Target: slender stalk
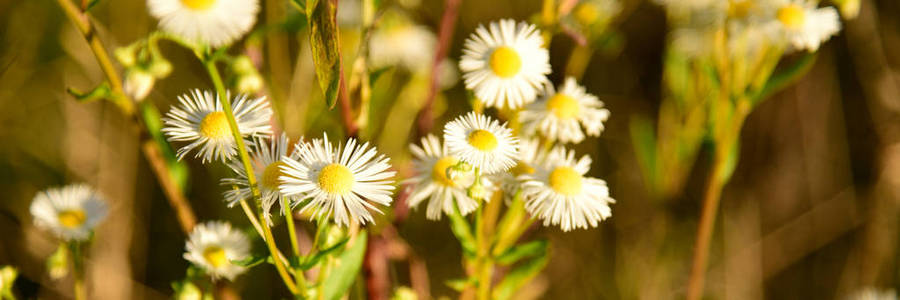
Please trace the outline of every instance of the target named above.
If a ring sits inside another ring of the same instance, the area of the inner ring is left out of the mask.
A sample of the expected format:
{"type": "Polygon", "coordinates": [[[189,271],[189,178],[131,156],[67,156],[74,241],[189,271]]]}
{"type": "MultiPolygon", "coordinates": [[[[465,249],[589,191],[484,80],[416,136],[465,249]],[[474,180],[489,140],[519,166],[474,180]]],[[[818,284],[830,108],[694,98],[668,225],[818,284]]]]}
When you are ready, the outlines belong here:
{"type": "MultiPolygon", "coordinates": [[[[255,201],[260,205],[259,200],[261,197],[257,184],[250,157],[232,110],[230,101],[218,70],[215,64],[215,60],[208,57],[200,57],[210,76],[217,93],[217,97],[223,107],[223,111],[226,116],[243,165],[251,192],[255,201]]],[[[280,260],[276,259],[274,264],[286,287],[295,295],[300,294],[295,283],[280,260]]],[[[268,225],[262,227],[265,240],[270,252],[273,257],[277,257],[280,252],[274,242],[274,238],[268,225]]],[[[259,214],[259,219],[264,219],[261,208],[259,214]]]]}
{"type": "Polygon", "coordinates": [[[72,266],[74,297],[75,300],[86,300],[86,291],[84,283],[84,274],[83,257],[80,243],[76,241],[69,242],[69,249],[73,261],[72,266]]]}
{"type": "Polygon", "coordinates": [[[714,160],[713,172],[709,177],[707,186],[704,196],[703,204],[694,252],[694,257],[688,285],[687,300],[696,300],[702,297],[710,243],[720,200],[721,193],[725,183],[721,178],[726,166],[726,157],[716,154],[714,160]]]}
{"type": "Polygon", "coordinates": [[[87,13],[83,12],[69,0],[56,0],[69,20],[73,22],[89,45],[98,63],[105,74],[115,96],[115,103],[127,117],[132,118],[139,127],[143,141],[142,151],[170,204],[176,212],[176,216],[184,233],[189,234],[196,223],[196,217],[186,198],[172,177],[169,168],[162,156],[161,146],[147,138],[149,130],[144,123],[135,118],[134,101],[123,93],[122,82],[112,63],[106,50],[96,33],[87,13]]]}
{"type": "MultiPolygon", "coordinates": [[[[285,215],[286,225],[288,228],[288,232],[292,250],[294,257],[301,257],[301,256],[294,220],[294,216],[287,200],[283,199],[282,205],[285,215]]],[[[292,268],[297,283],[305,297],[306,286],[304,274],[303,276],[302,270],[292,268]]]]}
{"type": "Polygon", "coordinates": [[[438,91],[440,72],[439,67],[446,57],[452,39],[458,14],[458,6],[462,0],[446,0],[443,14],[441,20],[438,38],[438,43],[432,63],[430,77],[429,88],[427,96],[417,118],[417,133],[420,137],[426,135],[431,129],[433,125],[434,117],[432,109],[434,100],[438,91]]]}

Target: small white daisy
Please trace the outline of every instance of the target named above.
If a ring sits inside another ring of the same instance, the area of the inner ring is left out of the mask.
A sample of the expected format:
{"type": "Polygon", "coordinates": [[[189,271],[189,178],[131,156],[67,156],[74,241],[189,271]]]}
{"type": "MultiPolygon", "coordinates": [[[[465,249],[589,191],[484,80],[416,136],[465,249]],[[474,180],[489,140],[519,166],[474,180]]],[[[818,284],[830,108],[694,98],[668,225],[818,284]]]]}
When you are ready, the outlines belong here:
{"type": "Polygon", "coordinates": [[[446,124],[444,130],[444,139],[450,155],[454,156],[478,169],[482,172],[488,174],[507,170],[515,165],[515,158],[518,154],[518,139],[512,135],[512,131],[504,124],[501,125],[498,121],[491,118],[474,112],[471,112],[446,124]]]}
{"type": "Polygon", "coordinates": [[[458,158],[449,154],[446,146],[442,145],[438,138],[432,135],[422,138],[422,147],[411,145],[410,149],[415,158],[414,165],[418,175],[405,182],[412,185],[412,191],[407,201],[408,205],[413,208],[417,207],[420,203],[427,199],[429,200],[426,211],[427,218],[431,220],[440,220],[443,213],[450,214],[454,212],[454,204],[462,215],[466,215],[477,208],[478,202],[467,195],[467,188],[473,184],[475,175],[471,172],[448,172],[448,169],[454,166],[459,162],[458,158]]]}
{"type": "Polygon", "coordinates": [[[514,195],[521,187],[527,177],[526,175],[531,175],[535,173],[537,169],[542,167],[543,163],[547,156],[548,151],[542,150],[540,140],[533,138],[526,138],[520,140],[518,155],[515,166],[509,169],[508,172],[499,172],[492,175],[493,181],[500,182],[500,188],[508,195],[514,195]]]}
{"type": "Polygon", "coordinates": [[[609,196],[609,191],[605,181],[598,179],[584,176],[590,168],[591,160],[586,154],[576,161],[574,151],[568,151],[562,147],[556,147],[551,152],[546,160],[545,164],[532,175],[525,175],[528,180],[524,185],[523,195],[526,201],[525,206],[530,213],[543,221],[544,226],[553,225],[560,225],[563,231],[569,231],[576,228],[596,227],[603,220],[611,216],[610,204],[616,201],[609,196]]]}
{"type": "Polygon", "coordinates": [[[187,260],[206,271],[208,275],[214,279],[223,278],[232,280],[238,275],[244,272],[246,268],[232,263],[231,261],[245,259],[250,253],[250,242],[244,233],[232,227],[229,223],[221,221],[210,221],[195,226],[186,243],[186,251],[183,256],[187,260]]]}
{"type": "Polygon", "coordinates": [[[599,136],[604,128],[603,122],[607,120],[610,114],[608,110],[603,108],[604,104],[593,95],[586,93],[585,88],[577,84],[575,78],[567,77],[560,91],[556,92],[552,85],[547,85],[544,94],[540,100],[529,105],[526,110],[521,112],[520,116],[524,131],[529,134],[539,131],[545,138],[563,143],[579,143],[586,137],[580,127],[584,127],[588,135],[599,136]]]}
{"type": "Polygon", "coordinates": [[[437,39],[434,33],[427,27],[413,23],[408,17],[391,9],[383,17],[379,25],[372,34],[369,43],[369,54],[372,66],[378,68],[399,65],[413,71],[424,71],[431,67],[433,60],[437,39]]]}
{"type": "Polygon", "coordinates": [[[801,0],[770,0],[770,11],[775,15],[769,26],[775,35],[782,37],[796,50],[816,51],[821,44],[839,31],[841,26],[837,10],[832,7],[817,8],[815,1],[801,0]]]}
{"type": "Polygon", "coordinates": [[[548,81],[546,75],[551,72],[548,51],[542,46],[544,42],[539,30],[533,25],[523,22],[517,23],[513,20],[506,19],[490,23],[487,28],[482,25],[466,40],[459,65],[467,88],[473,90],[477,98],[484,102],[487,107],[507,108],[515,109],[534,101],[543,85],[548,81]]]}
{"type": "Polygon", "coordinates": [[[159,27],[166,31],[181,37],[187,40],[216,47],[227,45],[240,38],[252,28],[256,21],[256,16],[259,10],[259,0],[147,0],[147,5],[151,15],[159,19],[159,27]]]}
{"type": "Polygon", "coordinates": [[[335,149],[325,134],[324,139],[314,139],[311,143],[295,146],[295,151],[299,151],[299,159],[283,156],[284,165],[280,166],[282,172],[280,190],[286,196],[296,196],[303,199],[310,198],[308,202],[301,204],[300,213],[311,210],[314,216],[332,216],[337,225],[349,225],[351,221],[357,221],[363,224],[374,221],[369,209],[379,211],[371,202],[386,206],[390,205],[392,198],[394,171],[387,171],[390,167],[389,158],[378,154],[374,147],[370,148],[368,143],[358,145],[356,139],[349,139],[343,147],[339,144],[335,149]]]}
{"type": "MultiPolygon", "coordinates": [[[[191,143],[177,150],[177,159],[181,159],[194,148],[200,148],[194,157],[202,157],[203,163],[217,159],[224,162],[237,154],[237,148],[226,116],[222,109],[221,102],[217,101],[212,92],[207,91],[193,90],[191,94],[182,95],[178,97],[180,105],[172,108],[163,119],[166,127],[161,130],[167,135],[170,142],[179,141],[187,141],[191,143]]],[[[264,97],[249,100],[244,94],[232,99],[232,111],[243,136],[264,136],[271,135],[270,119],[272,115],[272,111],[264,97]]]]}
{"type": "Polygon", "coordinates": [[[37,226],[51,231],[57,236],[67,241],[83,241],[89,238],[92,231],[98,223],[104,219],[107,213],[107,205],[93,189],[83,184],[75,184],[57,188],[51,188],[38,193],[33,200],[29,209],[37,226]]]}
{"type": "MultiPolygon", "coordinates": [[[[281,182],[279,178],[282,174],[280,166],[284,165],[282,157],[289,157],[295,160],[299,158],[297,152],[288,153],[289,144],[287,135],[283,133],[276,139],[270,140],[271,144],[265,142],[270,138],[256,138],[252,159],[253,165],[253,171],[257,178],[257,182],[261,196],[262,206],[267,223],[271,224],[271,208],[277,203],[284,203],[295,204],[301,199],[282,195],[279,188],[281,182]]],[[[250,199],[252,194],[243,164],[237,160],[233,160],[228,164],[238,177],[221,179],[222,185],[239,187],[236,189],[230,189],[223,194],[229,208],[242,200],[250,199]]]]}

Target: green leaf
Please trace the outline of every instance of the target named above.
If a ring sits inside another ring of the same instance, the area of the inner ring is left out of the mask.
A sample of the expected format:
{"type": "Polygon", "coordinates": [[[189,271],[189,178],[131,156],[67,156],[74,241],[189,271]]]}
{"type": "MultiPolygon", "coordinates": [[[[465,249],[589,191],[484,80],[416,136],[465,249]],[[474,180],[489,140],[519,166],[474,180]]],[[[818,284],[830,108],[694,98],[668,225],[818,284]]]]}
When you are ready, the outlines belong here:
{"type": "Polygon", "coordinates": [[[817,57],[817,53],[806,53],[801,58],[797,59],[794,63],[771,76],[760,91],[751,96],[751,100],[755,105],[766,99],[773,94],[783,89],[792,84],[803,76],[811,69],[815,62],[817,57]]]}
{"type": "Polygon", "coordinates": [[[156,143],[164,156],[168,167],[169,172],[172,177],[181,190],[184,191],[189,179],[189,170],[185,164],[176,158],[175,151],[167,141],[161,130],[163,125],[159,111],[150,101],[142,101],[139,105],[139,112],[149,134],[156,143]]]}
{"type": "Polygon", "coordinates": [[[495,288],[493,292],[493,299],[502,300],[508,299],[520,288],[540,272],[546,265],[549,259],[548,253],[542,255],[526,262],[518,266],[509,272],[506,276],[495,288]]]}
{"type": "Polygon", "coordinates": [[[87,102],[104,99],[112,99],[113,95],[110,87],[107,82],[104,82],[88,92],[82,92],[74,88],[67,88],[67,92],[74,97],[79,101],[83,102],[87,102]]]}
{"type": "Polygon", "coordinates": [[[524,258],[542,256],[546,254],[549,243],[545,238],[540,240],[533,241],[520,245],[514,246],[496,258],[497,263],[504,265],[510,265],[524,258]]]}
{"type": "Polygon", "coordinates": [[[311,0],[306,3],[306,11],[308,18],[310,32],[309,37],[318,81],[329,109],[334,107],[338,96],[340,81],[341,66],[340,47],[338,37],[338,28],[336,22],[336,16],[337,0],[311,0]]]}
{"type": "Polygon", "coordinates": [[[238,260],[230,260],[231,263],[235,265],[250,268],[259,264],[267,260],[268,255],[262,256],[264,255],[258,255],[252,254],[244,259],[238,260]]]}
{"type": "Polygon", "coordinates": [[[299,268],[303,270],[308,270],[315,266],[326,256],[333,254],[338,250],[343,248],[345,244],[349,241],[349,237],[345,237],[340,241],[324,249],[321,249],[310,255],[298,258],[291,258],[291,266],[294,268],[299,268]]]}
{"type": "Polygon", "coordinates": [[[291,5],[295,7],[300,12],[305,14],[306,12],[306,0],[290,0],[291,5]]]}
{"type": "Polygon", "coordinates": [[[371,71],[369,75],[369,82],[372,83],[376,82],[378,78],[379,78],[385,73],[391,69],[392,69],[392,66],[385,66],[387,67],[382,67],[371,71]]]}
{"type": "Polygon", "coordinates": [[[468,277],[466,278],[456,279],[452,279],[445,281],[445,284],[449,287],[455,290],[460,292],[467,288],[475,283],[475,279],[472,277],[468,277]]]}
{"type": "Polygon", "coordinates": [[[352,285],[358,274],[361,268],[367,244],[367,234],[365,230],[361,230],[350,246],[339,256],[335,262],[335,266],[331,269],[322,283],[324,285],[322,295],[323,299],[330,300],[340,299],[352,285]]]}
{"type": "Polygon", "coordinates": [[[90,0],[85,7],[84,12],[87,12],[92,9],[95,5],[99,3],[99,0],[90,0]]]}
{"type": "Polygon", "coordinates": [[[472,231],[466,219],[465,219],[455,207],[453,213],[449,214],[451,229],[453,233],[459,241],[462,247],[464,255],[468,258],[474,257],[476,246],[475,239],[472,233],[472,231]]]}

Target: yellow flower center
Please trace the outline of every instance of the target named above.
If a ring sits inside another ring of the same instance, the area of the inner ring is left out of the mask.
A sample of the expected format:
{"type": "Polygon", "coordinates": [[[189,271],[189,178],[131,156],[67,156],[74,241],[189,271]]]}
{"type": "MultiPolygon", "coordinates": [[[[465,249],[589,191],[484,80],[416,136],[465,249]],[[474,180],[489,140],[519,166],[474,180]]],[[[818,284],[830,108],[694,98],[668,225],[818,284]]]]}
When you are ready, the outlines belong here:
{"type": "Polygon", "coordinates": [[[277,190],[280,183],[279,177],[283,174],[280,168],[285,163],[278,161],[268,165],[264,170],[261,180],[261,184],[265,187],[272,190],[277,190]]]}
{"type": "Polygon", "coordinates": [[[212,266],[217,268],[225,265],[229,263],[225,253],[224,249],[218,246],[210,246],[203,250],[203,256],[206,261],[212,266]]]}
{"type": "Polygon", "coordinates": [[[458,163],[458,159],[454,157],[450,156],[445,156],[437,161],[434,165],[432,169],[431,176],[433,181],[441,184],[445,186],[449,186],[451,187],[455,186],[455,182],[447,176],[447,170],[458,163]]]}
{"type": "Polygon", "coordinates": [[[189,8],[193,10],[203,10],[207,9],[213,5],[216,1],[217,0],[181,0],[182,4],[189,8]]]}
{"type": "Polygon", "coordinates": [[[805,20],[805,11],[800,5],[796,4],[790,4],[783,7],[778,10],[777,15],[778,20],[786,27],[790,29],[799,29],[803,24],[805,20]]]}
{"type": "Polygon", "coordinates": [[[208,114],[202,119],[199,130],[201,134],[205,137],[213,139],[224,139],[231,136],[231,130],[225,113],[220,111],[215,111],[208,114]]]}
{"type": "Polygon", "coordinates": [[[586,2],[577,6],[574,12],[574,15],[577,21],[584,25],[590,25],[597,21],[600,15],[600,12],[595,4],[586,2]]]}
{"type": "Polygon", "coordinates": [[[58,213],[58,220],[61,225],[67,228],[76,228],[82,225],[86,220],[86,215],[84,211],[80,209],[74,209],[70,210],[65,210],[58,213]]]}
{"type": "Polygon", "coordinates": [[[557,93],[547,101],[546,106],[547,110],[551,111],[559,118],[564,119],[568,119],[576,117],[580,111],[580,105],[577,100],[572,97],[559,93],[557,93]]]}
{"type": "Polygon", "coordinates": [[[744,18],[748,16],[750,12],[754,5],[754,2],[751,0],[734,0],[729,2],[728,13],[729,17],[736,18],[744,18]]]}
{"type": "Polygon", "coordinates": [[[346,167],[337,163],[332,163],[332,164],[325,166],[320,172],[317,179],[319,187],[331,194],[338,194],[343,195],[350,191],[354,181],[352,172],[346,167]]]}
{"type": "Polygon", "coordinates": [[[494,50],[490,57],[490,66],[493,72],[498,76],[502,78],[508,78],[517,74],[521,68],[522,64],[521,58],[515,50],[506,46],[502,46],[495,49],[494,50]]]}
{"type": "Polygon", "coordinates": [[[479,129],[473,131],[469,134],[467,138],[467,142],[472,146],[479,150],[487,152],[493,150],[498,146],[498,142],[496,137],[490,132],[486,130],[479,129]]]}
{"type": "Polygon", "coordinates": [[[526,163],[521,160],[517,162],[516,166],[515,166],[509,170],[513,175],[517,177],[518,176],[528,174],[533,174],[535,171],[535,169],[526,163]]]}
{"type": "Polygon", "coordinates": [[[564,195],[569,196],[575,195],[581,193],[582,189],[582,176],[571,167],[558,167],[553,170],[550,175],[549,178],[550,187],[557,192],[564,195]]]}

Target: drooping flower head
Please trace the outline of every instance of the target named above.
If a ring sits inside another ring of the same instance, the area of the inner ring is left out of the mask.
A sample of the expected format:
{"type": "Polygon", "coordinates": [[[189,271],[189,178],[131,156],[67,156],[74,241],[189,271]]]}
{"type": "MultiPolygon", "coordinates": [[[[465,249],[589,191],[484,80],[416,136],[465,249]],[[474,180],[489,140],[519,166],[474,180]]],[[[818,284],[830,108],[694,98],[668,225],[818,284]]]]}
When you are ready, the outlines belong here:
{"type": "Polygon", "coordinates": [[[591,160],[586,154],[576,161],[574,151],[568,151],[559,145],[551,151],[543,166],[532,175],[525,175],[528,180],[524,185],[523,192],[526,210],[536,217],[542,220],[544,225],[559,225],[563,231],[569,231],[573,229],[595,227],[603,220],[611,216],[610,204],[616,201],[609,196],[609,190],[604,180],[585,176],[590,167],[591,160]]]}
{"type": "Polygon", "coordinates": [[[512,131],[505,125],[491,118],[474,112],[459,117],[445,125],[444,132],[444,139],[450,155],[454,156],[487,174],[504,171],[516,165],[515,158],[518,153],[518,139],[512,135],[512,131]]]}
{"type": "MultiPolygon", "coordinates": [[[[222,109],[221,102],[217,101],[212,92],[206,91],[194,90],[189,94],[178,96],[179,105],[172,108],[163,119],[166,127],[162,129],[170,142],[191,142],[177,150],[177,158],[181,159],[195,148],[200,148],[194,157],[202,157],[202,162],[217,160],[224,162],[237,154],[237,149],[226,114],[222,109]]],[[[235,117],[239,129],[244,137],[272,135],[269,123],[272,111],[264,97],[249,100],[244,94],[232,99],[232,111],[235,117]]],[[[252,140],[246,142],[252,145],[252,140]]]]}
{"type": "MultiPolygon", "coordinates": [[[[300,157],[296,151],[288,153],[289,142],[286,134],[282,133],[279,137],[271,139],[267,138],[257,138],[255,143],[252,157],[253,169],[256,176],[259,190],[261,194],[262,207],[266,221],[271,224],[271,208],[276,204],[296,204],[301,199],[291,196],[284,196],[279,189],[281,182],[282,171],[280,167],[284,165],[282,157],[288,157],[296,160],[300,157]]],[[[240,160],[234,160],[228,164],[238,177],[222,179],[222,185],[239,187],[235,189],[229,189],[224,194],[224,198],[230,207],[243,200],[251,199],[252,195],[246,172],[240,160]]],[[[282,216],[285,210],[281,210],[282,216]]]]}
{"type": "Polygon", "coordinates": [[[517,23],[513,20],[506,19],[491,23],[486,27],[482,25],[466,40],[459,65],[467,88],[473,90],[477,98],[484,102],[487,107],[507,108],[516,109],[535,100],[539,91],[547,81],[546,75],[550,73],[549,53],[543,46],[543,40],[539,30],[533,25],[523,22],[517,23]]]}
{"type": "Polygon", "coordinates": [[[82,184],[75,184],[57,188],[51,188],[38,193],[33,200],[29,209],[37,226],[51,231],[58,237],[67,241],[83,241],[89,238],[93,229],[107,216],[107,205],[97,193],[89,186],[82,184]]]}
{"type": "Polygon", "coordinates": [[[604,123],[608,118],[610,113],[607,109],[603,108],[604,104],[597,97],[586,92],[584,87],[580,86],[573,77],[568,77],[558,92],[551,85],[547,85],[545,92],[540,100],[529,105],[520,115],[524,130],[528,135],[539,131],[545,138],[563,143],[580,143],[586,136],[580,127],[583,127],[588,135],[599,136],[604,128],[604,123]]]}
{"type": "Polygon", "coordinates": [[[162,30],[176,35],[189,41],[216,47],[227,45],[240,38],[252,28],[256,21],[256,16],[259,10],[258,0],[147,0],[147,5],[151,15],[159,19],[159,26],[162,30]]]}
{"type": "Polygon", "coordinates": [[[374,147],[370,148],[368,143],[359,145],[355,139],[349,139],[345,145],[334,147],[325,135],[323,139],[314,139],[311,143],[294,146],[299,153],[299,159],[283,156],[284,165],[280,166],[282,172],[280,190],[286,196],[293,196],[309,200],[301,204],[300,213],[310,210],[316,218],[323,215],[333,217],[335,224],[346,226],[352,221],[364,224],[375,221],[369,210],[379,211],[373,203],[388,206],[392,201],[394,171],[387,171],[390,167],[389,158],[383,155],[379,155],[374,147]]]}
{"type": "Polygon", "coordinates": [[[247,269],[243,267],[232,263],[231,260],[243,260],[250,254],[250,246],[249,239],[240,231],[232,227],[229,223],[221,221],[212,221],[199,224],[195,226],[186,243],[186,251],[183,256],[187,260],[206,271],[208,275],[214,279],[223,278],[232,280],[247,269]]]}

